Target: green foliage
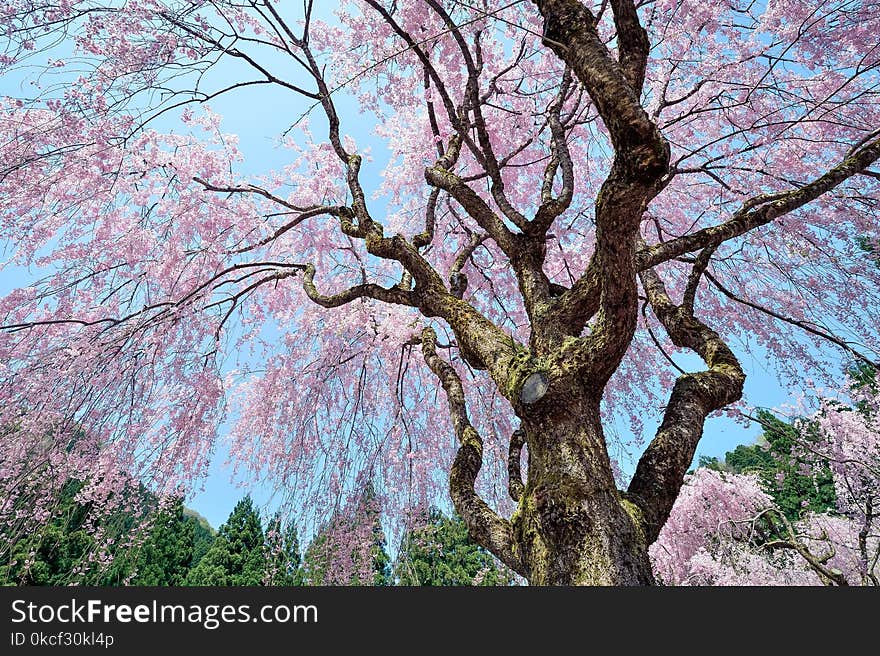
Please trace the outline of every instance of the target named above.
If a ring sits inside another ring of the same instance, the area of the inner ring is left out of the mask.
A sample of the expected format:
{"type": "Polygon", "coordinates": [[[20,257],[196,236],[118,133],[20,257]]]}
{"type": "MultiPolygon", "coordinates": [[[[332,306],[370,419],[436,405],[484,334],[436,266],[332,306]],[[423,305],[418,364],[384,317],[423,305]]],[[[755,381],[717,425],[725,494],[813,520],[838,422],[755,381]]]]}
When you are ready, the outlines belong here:
{"type": "Polygon", "coordinates": [[[859,246],[868,256],[869,260],[873,261],[878,266],[880,266],[880,244],[873,242],[868,238],[864,236],[857,237],[857,242],[859,246]]]}
{"type": "MultiPolygon", "coordinates": [[[[878,377],[877,369],[867,363],[859,362],[848,369],[847,373],[851,383],[852,390],[858,392],[858,391],[867,392],[871,394],[876,394],[880,393],[880,380],[878,377]]],[[[866,401],[862,400],[855,403],[855,409],[868,419],[875,412],[866,401]]]]}
{"type": "Polygon", "coordinates": [[[755,445],[739,445],[732,452],[728,452],[725,457],[726,464],[734,471],[739,473],[758,472],[765,472],[773,470],[775,466],[775,462],[772,452],[757,444],[755,445]]]}
{"type": "Polygon", "coordinates": [[[285,528],[282,524],[280,518],[277,514],[268,525],[266,533],[267,575],[266,585],[275,586],[298,586],[303,584],[302,560],[296,527],[291,523],[285,528]]]}
{"type": "MultiPolygon", "coordinates": [[[[13,527],[0,526],[0,536],[9,543],[9,555],[0,568],[0,585],[121,585],[125,584],[159,586],[183,584],[191,567],[208,548],[215,533],[203,518],[183,507],[182,499],[177,499],[154,518],[149,533],[140,540],[135,537],[133,546],[127,542],[141,518],[130,512],[116,512],[100,518],[89,517],[90,505],[77,502],[76,495],[83,488],[84,482],[70,480],[62,487],[52,519],[38,533],[17,536],[13,527]],[[95,526],[99,526],[113,542],[110,552],[111,560],[109,567],[102,568],[91,558],[98,548],[93,537],[95,526]]],[[[135,493],[144,513],[157,512],[157,498],[142,488],[135,493]]]]}
{"type": "Polygon", "coordinates": [[[183,513],[184,516],[183,521],[192,526],[193,536],[193,542],[192,559],[190,564],[193,568],[208,551],[216,538],[216,533],[205,518],[196,512],[185,507],[183,513]]]}
{"type": "Polygon", "coordinates": [[[423,525],[408,532],[404,537],[398,558],[394,566],[394,579],[398,585],[409,586],[417,585],[436,586],[467,586],[474,585],[487,586],[508,585],[514,580],[512,575],[504,566],[499,566],[490,554],[470,539],[464,522],[456,516],[449,518],[437,509],[431,509],[425,518],[423,525]]]}
{"type": "Polygon", "coordinates": [[[797,442],[806,443],[816,439],[815,425],[801,422],[796,426],[781,420],[767,410],[758,410],[755,419],[765,430],[754,445],[741,445],[726,454],[723,462],[716,458],[700,457],[699,465],[722,471],[737,473],[757,473],[761,478],[765,487],[777,505],[790,520],[796,520],[805,512],[821,513],[834,510],[836,506],[836,497],[830,470],[826,466],[817,472],[814,468],[808,468],[797,456],[793,448],[797,442]]]}
{"type": "Polygon", "coordinates": [[[804,443],[816,440],[815,425],[805,424],[796,427],[777,418],[770,412],[762,410],[757,413],[757,418],[764,429],[763,438],[769,444],[769,451],[774,463],[762,471],[769,490],[777,505],[789,519],[796,520],[805,512],[821,513],[834,510],[836,506],[836,497],[831,473],[827,466],[818,471],[805,466],[792,450],[798,440],[804,443]]]}
{"type": "MultiPolygon", "coordinates": [[[[715,456],[699,455],[697,468],[703,468],[703,467],[719,471],[727,471],[728,469],[726,463],[720,460],[715,456]]],[[[693,470],[692,470],[687,473],[693,473],[693,470]]]]}
{"type": "Polygon", "coordinates": [[[198,563],[188,574],[186,584],[194,586],[254,586],[262,584],[266,568],[266,556],[265,539],[260,518],[250,497],[246,497],[237,503],[226,523],[221,526],[214,542],[198,563]]]}
{"type": "Polygon", "coordinates": [[[91,545],[91,539],[83,528],[83,523],[86,513],[72,501],[81,486],[69,482],[62,490],[58,503],[59,509],[55,516],[40,534],[16,535],[16,528],[4,525],[0,534],[9,545],[9,554],[0,572],[0,581],[5,585],[62,585],[62,577],[71,571],[91,545]],[[25,565],[28,560],[33,560],[30,568],[25,565]]]}
{"type": "Polygon", "coordinates": [[[61,488],[53,515],[41,531],[22,535],[12,526],[0,526],[0,537],[9,544],[6,559],[0,566],[0,585],[111,585],[124,578],[131,565],[121,561],[105,571],[89,558],[96,548],[93,536],[94,524],[100,524],[108,537],[115,540],[127,534],[136,522],[133,516],[119,512],[100,518],[90,517],[91,505],[78,503],[75,498],[84,485],[81,481],[68,480],[61,488]]]}
{"type": "Polygon", "coordinates": [[[371,542],[370,553],[372,564],[373,580],[363,584],[378,586],[387,586],[392,584],[391,560],[387,550],[385,535],[380,522],[380,508],[372,484],[368,484],[364,493],[363,505],[365,510],[365,518],[371,528],[371,542]]]}
{"type": "Polygon", "coordinates": [[[329,534],[329,525],[317,533],[309,543],[303,556],[301,571],[302,580],[305,585],[328,585],[328,571],[332,559],[334,555],[329,534]]]}
{"type": "Polygon", "coordinates": [[[132,580],[132,585],[151,586],[176,586],[184,584],[193,559],[195,525],[184,513],[183,500],[179,497],[172,505],[161,512],[156,519],[149,536],[139,551],[136,563],[136,575],[132,580]]]}
{"type": "MultiPolygon", "coordinates": [[[[118,513],[101,521],[102,528],[118,538],[110,567],[102,570],[90,564],[89,557],[96,547],[88,517],[89,508],[75,500],[82,483],[71,481],[64,487],[55,516],[39,534],[14,539],[6,564],[0,565],[0,585],[67,585],[71,583],[97,585],[190,586],[213,585],[233,586],[254,585],[295,586],[306,584],[342,583],[349,585],[508,585],[515,578],[488,553],[469,539],[462,519],[446,517],[436,509],[425,516],[424,525],[405,536],[397,561],[392,566],[380,520],[378,503],[373,489],[369,485],[357,504],[335,517],[315,536],[302,556],[296,527],[274,516],[263,532],[260,516],[249,497],[242,499],[216,533],[202,516],[184,507],[182,499],[176,499],[157,515],[148,534],[132,547],[125,542],[137,519],[131,514],[118,513]],[[363,580],[363,545],[367,543],[370,576],[363,580]],[[350,553],[337,553],[340,547],[352,549],[351,535],[357,535],[362,547],[350,553]],[[350,561],[340,568],[335,561],[348,556],[350,561]],[[337,580],[340,571],[348,573],[345,581],[337,580]],[[344,528],[342,541],[333,529],[344,528]]],[[[155,508],[157,499],[141,490],[143,503],[155,508]]]]}
{"type": "Polygon", "coordinates": [[[704,467],[718,471],[737,473],[765,473],[769,471],[775,471],[776,465],[773,455],[767,447],[761,444],[739,445],[733,451],[727,452],[723,461],[713,456],[700,456],[697,467],[704,467]]]}

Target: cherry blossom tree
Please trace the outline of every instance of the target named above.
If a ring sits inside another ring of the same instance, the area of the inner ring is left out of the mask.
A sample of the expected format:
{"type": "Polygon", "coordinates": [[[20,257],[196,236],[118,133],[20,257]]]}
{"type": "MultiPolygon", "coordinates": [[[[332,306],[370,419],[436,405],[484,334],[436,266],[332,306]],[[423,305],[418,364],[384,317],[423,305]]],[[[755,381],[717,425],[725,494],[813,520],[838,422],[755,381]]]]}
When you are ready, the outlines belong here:
{"type": "Polygon", "coordinates": [[[649,548],[657,577],[668,584],[733,585],[880,585],[880,519],[876,510],[880,501],[880,399],[876,389],[856,390],[857,408],[850,407],[837,398],[821,398],[819,409],[811,417],[797,422],[802,429],[792,454],[806,474],[819,478],[830,467],[837,497],[836,512],[817,513],[808,511],[792,521],[775,503],[755,474],[738,474],[699,468],[686,482],[657,541],[649,548]]]}
{"type": "Polygon", "coordinates": [[[231,456],[245,474],[272,484],[308,509],[328,509],[364,481],[373,481],[385,507],[402,518],[449,496],[473,539],[534,584],[647,584],[655,581],[648,553],[672,511],[708,416],[740,401],[747,363],[767,361],[785,385],[830,378],[842,356],[876,368],[879,271],[866,263],[865,245],[876,249],[880,144],[878,86],[880,7],[873,1],[626,0],[346,0],[325,17],[312,2],[196,0],[9,0],[0,7],[5,75],[34,84],[5,98],[0,109],[0,223],[11,265],[38,267],[45,277],[0,299],[0,480],[7,500],[24,487],[39,488],[43,471],[91,480],[109,496],[113,484],[100,474],[116,467],[162,493],[205,474],[223,418],[232,418],[231,456]],[[209,107],[229,97],[258,98],[267,89],[291,122],[277,140],[288,164],[261,172],[209,107]],[[612,455],[623,447],[643,451],[625,490],[612,455]],[[78,429],[100,448],[101,464],[69,442],[78,429]],[[365,122],[374,128],[370,142],[353,138],[365,122]],[[657,429],[645,448],[640,434],[657,429]]]}

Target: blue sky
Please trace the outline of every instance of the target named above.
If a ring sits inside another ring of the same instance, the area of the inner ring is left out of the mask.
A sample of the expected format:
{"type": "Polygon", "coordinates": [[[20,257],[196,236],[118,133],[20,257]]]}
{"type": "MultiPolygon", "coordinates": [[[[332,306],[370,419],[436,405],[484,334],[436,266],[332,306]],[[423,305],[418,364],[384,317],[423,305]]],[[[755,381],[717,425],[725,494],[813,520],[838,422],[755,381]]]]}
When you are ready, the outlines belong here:
{"type": "MultiPolygon", "coordinates": [[[[239,172],[254,175],[287,164],[285,150],[276,146],[276,139],[307,107],[306,102],[287,93],[280,93],[270,87],[253,87],[245,91],[224,96],[211,103],[212,109],[224,116],[223,131],[238,134],[245,161],[239,172]]],[[[206,517],[215,528],[224,522],[237,500],[246,493],[251,493],[257,503],[271,505],[269,489],[240,487],[231,480],[231,470],[224,465],[227,453],[221,441],[203,490],[187,501],[188,505],[206,517]]],[[[369,146],[376,161],[362,170],[366,188],[378,186],[378,175],[387,152],[383,144],[370,135],[371,120],[358,120],[356,106],[352,100],[339,97],[340,114],[351,119],[344,123],[343,129],[354,136],[360,146],[369,146]]],[[[755,425],[747,429],[727,418],[713,418],[708,421],[698,455],[722,455],[738,444],[751,442],[760,431],[755,425]]],[[[788,396],[769,372],[764,369],[763,358],[758,354],[740,353],[749,374],[746,384],[747,396],[764,406],[771,407],[787,402],[788,396]]],[[[17,267],[7,267],[0,271],[0,296],[17,287],[26,285],[37,276],[38,272],[17,267]]],[[[22,76],[12,75],[0,80],[0,94],[19,95],[28,92],[21,89],[22,76]]],[[[170,117],[156,124],[157,129],[171,129],[176,122],[170,117]]],[[[632,463],[621,462],[624,469],[632,471],[632,463]]],[[[655,425],[652,417],[648,423],[652,430],[655,425]]],[[[222,433],[228,428],[228,423],[221,428],[222,433]]],[[[317,123],[321,117],[316,113],[315,117],[317,123]]],[[[0,253],[2,260],[8,256],[0,253]]]]}

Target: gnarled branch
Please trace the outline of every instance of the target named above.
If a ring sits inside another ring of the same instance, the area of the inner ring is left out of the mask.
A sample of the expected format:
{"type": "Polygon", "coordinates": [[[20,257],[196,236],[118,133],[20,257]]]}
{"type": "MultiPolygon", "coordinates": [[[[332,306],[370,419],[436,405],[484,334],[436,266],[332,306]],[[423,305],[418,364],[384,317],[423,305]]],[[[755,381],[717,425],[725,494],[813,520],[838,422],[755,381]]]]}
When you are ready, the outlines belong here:
{"type": "Polygon", "coordinates": [[[412,291],[398,288],[385,288],[372,283],[367,283],[354,286],[343,291],[332,295],[323,295],[318,292],[314,283],[315,269],[314,264],[308,264],[303,275],[303,289],[310,300],[325,308],[336,308],[358,299],[369,298],[389,303],[414,307],[417,305],[415,295],[412,291]]]}
{"type": "Polygon", "coordinates": [[[649,544],[656,540],[670,513],[684,480],[684,476],[693,459],[697,444],[702,436],[705,420],[709,414],[741,398],[745,375],[737,359],[718,334],[692,315],[692,308],[673,304],[659,275],[651,268],[639,274],[650,305],[675,345],[693,350],[704,360],[709,370],[679,376],[672,391],[660,428],[640,459],[628,490],[628,496],[643,510],[649,544]]]}
{"type": "Polygon", "coordinates": [[[421,336],[422,352],[429,367],[439,380],[446,394],[456,436],[459,442],[459,449],[450,470],[450,494],[457,512],[466,523],[471,538],[491,552],[505,564],[525,576],[524,565],[516,549],[511,524],[491,509],[475,490],[475,482],[482,465],[483,441],[471,424],[467,412],[464,393],[460,377],[453,367],[436,353],[436,335],[431,328],[425,328],[421,336]]]}

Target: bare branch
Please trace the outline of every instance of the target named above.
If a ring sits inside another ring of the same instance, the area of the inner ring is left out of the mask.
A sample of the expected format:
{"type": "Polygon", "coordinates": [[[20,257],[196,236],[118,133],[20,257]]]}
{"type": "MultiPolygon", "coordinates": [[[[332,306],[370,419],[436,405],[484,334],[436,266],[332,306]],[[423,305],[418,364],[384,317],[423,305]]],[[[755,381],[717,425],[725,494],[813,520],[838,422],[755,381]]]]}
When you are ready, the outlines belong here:
{"type": "Polygon", "coordinates": [[[706,272],[705,276],[722,294],[734,301],[763,313],[776,319],[795,326],[809,333],[831,342],[845,350],[857,359],[879,371],[880,371],[880,362],[871,359],[855,349],[846,341],[812,324],[785,316],[773,310],[738,296],[725,286],[713,275],[706,272]]]}
{"type": "Polygon", "coordinates": [[[826,564],[834,554],[833,547],[826,556],[819,557],[812,553],[799,537],[789,519],[781,512],[773,507],[766,512],[776,516],[788,535],[788,539],[780,539],[769,541],[763,545],[767,550],[784,549],[796,551],[801,556],[811,569],[817,573],[822,581],[827,585],[849,586],[849,583],[843,573],[836,569],[829,568],[826,564]]]}
{"type": "Polygon", "coordinates": [[[717,246],[724,242],[770,222],[803,206],[835,188],[844,181],[866,169],[880,157],[880,138],[860,148],[826,173],[800,188],[790,191],[758,196],[750,199],[726,222],[640,250],[636,257],[637,266],[641,271],[689,252],[712,246],[717,246]]]}
{"type": "Polygon", "coordinates": [[[696,295],[701,280],[706,271],[715,250],[715,246],[711,246],[704,249],[695,260],[692,270],[689,276],[683,296],[682,307],[691,314],[693,314],[696,295]]]}

